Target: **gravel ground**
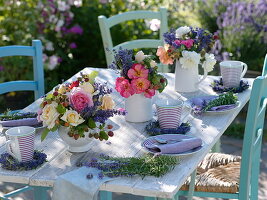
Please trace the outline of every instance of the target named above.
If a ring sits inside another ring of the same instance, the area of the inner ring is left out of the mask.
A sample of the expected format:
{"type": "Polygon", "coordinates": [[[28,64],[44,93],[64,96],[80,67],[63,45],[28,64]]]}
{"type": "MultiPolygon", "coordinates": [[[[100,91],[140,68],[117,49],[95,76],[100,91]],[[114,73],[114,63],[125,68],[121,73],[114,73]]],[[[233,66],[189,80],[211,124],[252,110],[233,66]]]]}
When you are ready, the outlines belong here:
{"type": "MultiPolygon", "coordinates": [[[[261,162],[261,169],[259,183],[259,200],[266,200],[267,198],[267,143],[264,143],[262,147],[261,162]]],[[[222,152],[231,154],[240,155],[241,155],[242,141],[242,140],[235,139],[223,136],[221,142],[222,140],[222,152]]],[[[8,192],[20,187],[20,184],[16,184],[4,183],[0,182],[0,196],[8,192]]],[[[114,194],[113,195],[113,199],[116,200],[142,200],[143,198],[139,196],[127,195],[116,193],[114,194]]],[[[14,198],[10,198],[10,199],[19,200],[33,200],[33,196],[32,192],[29,191],[19,195],[18,196],[14,198]]],[[[214,198],[199,198],[195,197],[194,200],[211,200],[214,198]]]]}

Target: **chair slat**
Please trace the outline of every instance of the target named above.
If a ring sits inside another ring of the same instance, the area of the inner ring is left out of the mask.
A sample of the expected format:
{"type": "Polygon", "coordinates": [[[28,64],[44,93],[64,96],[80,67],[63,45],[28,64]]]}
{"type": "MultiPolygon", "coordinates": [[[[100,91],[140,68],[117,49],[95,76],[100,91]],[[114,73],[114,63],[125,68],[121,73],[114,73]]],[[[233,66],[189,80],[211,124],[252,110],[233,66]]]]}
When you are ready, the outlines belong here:
{"type": "Polygon", "coordinates": [[[129,12],[121,13],[117,15],[111,17],[107,20],[108,24],[109,29],[110,28],[115,25],[126,21],[140,19],[161,19],[161,16],[159,12],[147,11],[131,11],[129,12]]]}
{"type": "Polygon", "coordinates": [[[147,48],[156,48],[161,45],[162,45],[162,41],[158,40],[146,39],[140,39],[138,40],[130,41],[122,43],[114,47],[114,49],[119,49],[121,47],[124,49],[130,49],[147,48]]]}
{"type": "Polygon", "coordinates": [[[0,47],[0,57],[13,56],[35,56],[35,49],[33,47],[23,46],[8,46],[4,47],[0,47]]]}
{"type": "Polygon", "coordinates": [[[34,77],[32,81],[12,81],[4,83],[0,83],[0,94],[1,94],[14,91],[34,91],[35,99],[36,100],[42,96],[43,96],[45,92],[44,89],[44,74],[42,56],[43,58],[42,51],[42,44],[40,40],[33,40],[32,42],[32,46],[10,46],[0,47],[0,57],[13,56],[31,56],[33,59],[33,71],[34,77]]]}
{"type": "Polygon", "coordinates": [[[6,82],[1,84],[0,87],[0,94],[2,94],[13,91],[34,91],[38,89],[37,84],[35,81],[9,81],[11,82],[6,82]]]}

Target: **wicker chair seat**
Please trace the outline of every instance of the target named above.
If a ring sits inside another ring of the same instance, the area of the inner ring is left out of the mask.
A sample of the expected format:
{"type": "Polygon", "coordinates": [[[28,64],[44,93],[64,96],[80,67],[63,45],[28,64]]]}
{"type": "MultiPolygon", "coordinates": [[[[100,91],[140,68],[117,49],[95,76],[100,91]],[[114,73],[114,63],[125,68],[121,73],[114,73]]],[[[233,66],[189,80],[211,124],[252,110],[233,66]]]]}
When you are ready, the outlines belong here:
{"type": "MultiPolygon", "coordinates": [[[[241,157],[227,154],[217,153],[211,153],[206,155],[202,162],[199,165],[197,169],[197,174],[195,184],[195,191],[210,192],[230,193],[234,193],[238,192],[239,188],[240,165],[241,157]]],[[[181,190],[189,190],[190,177],[181,188],[181,190]]]]}

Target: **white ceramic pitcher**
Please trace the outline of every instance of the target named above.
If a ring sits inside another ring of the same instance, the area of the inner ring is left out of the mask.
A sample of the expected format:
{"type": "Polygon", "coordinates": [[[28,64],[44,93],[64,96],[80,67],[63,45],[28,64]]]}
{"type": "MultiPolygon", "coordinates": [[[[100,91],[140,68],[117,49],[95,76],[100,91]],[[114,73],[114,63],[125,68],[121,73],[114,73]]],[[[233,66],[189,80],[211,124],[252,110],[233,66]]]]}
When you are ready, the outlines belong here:
{"type": "Polygon", "coordinates": [[[207,76],[208,72],[204,69],[204,74],[202,78],[200,80],[199,77],[199,73],[198,66],[193,67],[189,68],[182,68],[180,63],[177,59],[176,61],[175,74],[175,90],[178,92],[195,92],[199,89],[199,85],[207,76]]]}

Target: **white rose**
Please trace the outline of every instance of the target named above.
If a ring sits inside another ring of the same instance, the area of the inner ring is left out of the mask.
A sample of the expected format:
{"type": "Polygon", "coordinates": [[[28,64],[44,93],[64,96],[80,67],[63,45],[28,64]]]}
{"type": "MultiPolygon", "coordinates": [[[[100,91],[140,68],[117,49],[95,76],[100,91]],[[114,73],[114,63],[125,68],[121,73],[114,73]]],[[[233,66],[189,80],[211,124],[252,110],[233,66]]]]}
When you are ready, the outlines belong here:
{"type": "Polygon", "coordinates": [[[151,68],[153,68],[158,64],[153,60],[151,60],[150,63],[151,68]]]}
{"type": "Polygon", "coordinates": [[[190,52],[192,51],[182,51],[182,56],[179,60],[181,64],[182,69],[183,68],[188,68],[186,69],[191,68],[198,67],[198,65],[200,62],[201,57],[200,54],[199,54],[194,51],[190,52]]]}
{"type": "Polygon", "coordinates": [[[73,126],[76,126],[84,122],[85,120],[81,118],[80,114],[79,114],[74,110],[67,110],[61,118],[64,121],[68,123],[73,126]]]}
{"type": "Polygon", "coordinates": [[[216,65],[216,60],[214,56],[214,54],[207,54],[206,52],[205,57],[205,61],[203,63],[202,67],[208,72],[212,71],[214,67],[215,63],[216,65]]]}
{"type": "Polygon", "coordinates": [[[86,82],[79,86],[81,88],[86,92],[91,94],[94,93],[94,87],[92,86],[93,85],[88,82],[86,82]]]}
{"type": "Polygon", "coordinates": [[[113,109],[115,103],[114,102],[110,96],[108,95],[104,95],[102,99],[102,105],[101,106],[104,110],[113,109]]]}
{"type": "Polygon", "coordinates": [[[184,35],[190,32],[190,28],[187,26],[183,26],[179,28],[176,30],[176,38],[180,38],[184,35]]]}
{"type": "Polygon", "coordinates": [[[142,52],[144,51],[138,51],[136,55],[135,54],[135,59],[138,63],[142,62],[145,58],[146,57],[144,53],[142,52]]]}
{"type": "Polygon", "coordinates": [[[40,120],[43,121],[44,126],[47,126],[48,129],[52,129],[55,125],[55,122],[58,118],[60,114],[58,113],[56,107],[57,109],[58,104],[55,102],[50,103],[52,104],[48,104],[43,108],[42,113],[40,117],[40,120]]]}

